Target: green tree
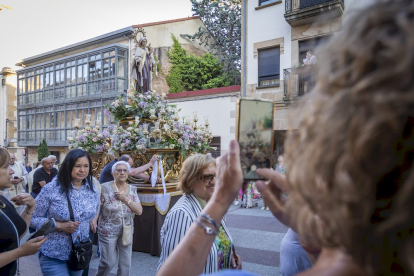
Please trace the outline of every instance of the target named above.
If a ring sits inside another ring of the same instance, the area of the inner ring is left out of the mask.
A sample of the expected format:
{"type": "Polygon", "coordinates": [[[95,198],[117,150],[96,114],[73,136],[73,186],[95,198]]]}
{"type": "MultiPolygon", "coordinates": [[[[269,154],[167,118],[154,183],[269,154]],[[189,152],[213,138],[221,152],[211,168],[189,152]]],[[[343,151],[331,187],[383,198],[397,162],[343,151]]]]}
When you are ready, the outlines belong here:
{"type": "Polygon", "coordinates": [[[207,53],[200,57],[187,53],[185,49],[183,49],[177,38],[172,34],[173,46],[167,54],[172,65],[166,79],[170,88],[169,93],[174,93],[186,91],[190,91],[204,89],[221,87],[230,85],[231,81],[230,76],[223,71],[223,64],[211,54],[207,53]]]}
{"type": "Polygon", "coordinates": [[[44,138],[40,143],[38,149],[38,161],[40,161],[44,158],[50,155],[48,148],[47,144],[44,138]]]}
{"type": "Polygon", "coordinates": [[[198,39],[201,45],[208,47],[211,52],[219,58],[220,62],[224,64],[224,71],[230,75],[232,80],[231,84],[240,84],[241,78],[240,72],[241,56],[241,0],[190,0],[192,4],[192,10],[195,15],[199,15],[206,28],[200,27],[198,31],[194,35],[184,34],[181,36],[194,40],[198,39]]]}

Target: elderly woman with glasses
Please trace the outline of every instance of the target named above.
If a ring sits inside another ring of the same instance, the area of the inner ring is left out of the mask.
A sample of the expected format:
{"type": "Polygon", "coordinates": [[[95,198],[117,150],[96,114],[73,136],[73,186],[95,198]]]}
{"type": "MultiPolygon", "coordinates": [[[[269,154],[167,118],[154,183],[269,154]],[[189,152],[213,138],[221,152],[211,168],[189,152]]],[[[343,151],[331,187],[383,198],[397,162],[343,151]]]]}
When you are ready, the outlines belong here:
{"type": "Polygon", "coordinates": [[[101,255],[97,275],[101,276],[108,275],[118,260],[118,271],[117,275],[125,276],[129,275],[131,263],[132,251],[132,244],[124,241],[133,239],[125,236],[133,234],[133,221],[134,215],[141,215],[143,210],[137,194],[136,188],[127,184],[128,174],[131,168],[127,162],[123,161],[118,161],[112,167],[112,174],[115,180],[102,184],[101,200],[102,210],[99,221],[98,232],[99,242],[101,255]],[[130,228],[130,231],[126,231],[126,228],[130,228]]]}
{"type": "MultiPolygon", "coordinates": [[[[158,270],[160,269],[164,262],[181,240],[193,222],[204,224],[212,219],[207,216],[197,220],[207,202],[211,197],[215,188],[216,166],[216,160],[208,155],[197,154],[188,158],[183,164],[180,174],[180,178],[179,189],[184,193],[182,197],[171,209],[168,214],[161,230],[161,253],[158,270]]],[[[228,268],[237,268],[241,269],[241,257],[235,254],[232,239],[223,219],[219,225],[215,224],[211,231],[217,232],[216,238],[211,248],[204,269],[204,273],[211,273],[228,268]]]]}

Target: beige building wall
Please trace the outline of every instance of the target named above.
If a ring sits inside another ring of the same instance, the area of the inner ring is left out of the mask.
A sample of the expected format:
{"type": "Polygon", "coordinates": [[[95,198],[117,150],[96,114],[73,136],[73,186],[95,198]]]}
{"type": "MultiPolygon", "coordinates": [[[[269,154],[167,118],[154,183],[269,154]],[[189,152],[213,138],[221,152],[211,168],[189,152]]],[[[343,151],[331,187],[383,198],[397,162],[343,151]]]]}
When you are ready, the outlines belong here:
{"type": "Polygon", "coordinates": [[[5,140],[7,140],[7,149],[10,153],[14,153],[18,161],[24,161],[22,149],[24,148],[17,146],[17,109],[16,86],[17,80],[16,73],[8,67],[4,67],[0,73],[0,145],[5,148],[5,140]]]}

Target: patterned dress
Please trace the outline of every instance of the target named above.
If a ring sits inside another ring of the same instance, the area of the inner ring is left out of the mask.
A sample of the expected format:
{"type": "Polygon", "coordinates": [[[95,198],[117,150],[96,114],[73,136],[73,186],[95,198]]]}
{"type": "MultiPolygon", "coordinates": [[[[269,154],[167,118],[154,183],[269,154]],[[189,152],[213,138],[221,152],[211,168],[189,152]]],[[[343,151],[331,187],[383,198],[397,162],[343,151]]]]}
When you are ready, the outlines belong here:
{"type": "MultiPolygon", "coordinates": [[[[133,227],[134,223],[133,222],[134,214],[130,208],[125,204],[121,204],[121,202],[115,198],[115,183],[113,181],[101,184],[101,197],[102,211],[99,219],[98,234],[104,236],[118,236],[122,235],[123,223],[122,218],[121,205],[123,209],[124,220],[127,225],[132,225],[132,232],[134,231],[133,227]]],[[[128,190],[126,196],[130,200],[135,203],[140,203],[137,193],[136,188],[128,184],[128,190]]]]}

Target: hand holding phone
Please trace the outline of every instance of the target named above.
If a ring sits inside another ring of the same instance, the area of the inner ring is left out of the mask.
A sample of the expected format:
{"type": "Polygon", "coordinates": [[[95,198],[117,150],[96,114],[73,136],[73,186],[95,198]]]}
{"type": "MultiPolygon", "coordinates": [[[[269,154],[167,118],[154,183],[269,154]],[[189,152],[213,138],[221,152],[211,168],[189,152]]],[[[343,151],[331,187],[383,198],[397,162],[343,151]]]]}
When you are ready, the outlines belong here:
{"type": "Polygon", "coordinates": [[[270,101],[249,99],[240,99],[238,102],[238,118],[236,136],[240,146],[240,157],[244,180],[249,181],[262,180],[263,178],[255,172],[260,168],[272,168],[273,140],[273,129],[274,107],[274,102],[270,101]]]}
{"type": "Polygon", "coordinates": [[[29,240],[42,236],[46,236],[56,228],[56,223],[54,219],[52,218],[51,218],[42,225],[40,229],[35,232],[28,240],[29,240]]]}

